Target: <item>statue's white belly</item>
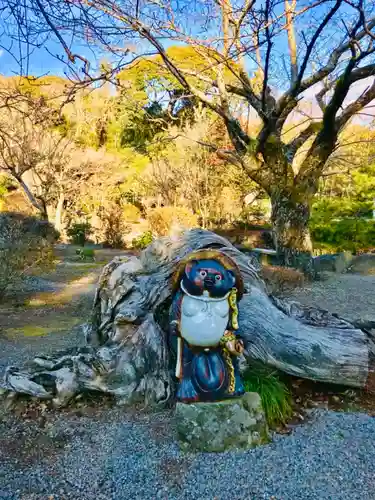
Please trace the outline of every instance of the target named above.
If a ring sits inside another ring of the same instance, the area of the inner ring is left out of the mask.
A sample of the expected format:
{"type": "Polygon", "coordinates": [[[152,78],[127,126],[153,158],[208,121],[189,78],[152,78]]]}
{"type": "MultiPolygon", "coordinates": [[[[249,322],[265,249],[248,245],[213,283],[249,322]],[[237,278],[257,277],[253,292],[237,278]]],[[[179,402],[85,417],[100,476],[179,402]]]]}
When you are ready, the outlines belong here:
{"type": "Polygon", "coordinates": [[[227,296],[221,299],[213,299],[206,297],[195,297],[188,295],[183,296],[181,310],[181,335],[189,344],[199,346],[213,346],[217,345],[224,334],[228,324],[229,316],[229,305],[227,296]]]}

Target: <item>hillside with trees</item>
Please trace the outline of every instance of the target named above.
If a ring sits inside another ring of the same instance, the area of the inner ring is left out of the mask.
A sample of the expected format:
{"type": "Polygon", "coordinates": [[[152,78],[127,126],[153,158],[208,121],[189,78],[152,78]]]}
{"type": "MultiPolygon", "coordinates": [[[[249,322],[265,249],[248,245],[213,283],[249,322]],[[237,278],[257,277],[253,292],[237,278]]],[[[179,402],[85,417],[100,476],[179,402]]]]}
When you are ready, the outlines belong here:
{"type": "MultiPolygon", "coordinates": [[[[95,241],[119,246],[151,230],[156,235],[169,233],[177,224],[186,227],[199,226],[212,229],[242,229],[259,224],[264,228],[270,223],[268,193],[251,179],[241,167],[220,156],[211,147],[231,149],[231,140],[223,124],[210,109],[200,103],[180,105],[174,115],[170,110],[174,96],[164,104],[165,96],[153,95],[149,88],[149,74],[140,66],[138,73],[132,69],[128,78],[125,71],[121,75],[122,81],[136,81],[131,97],[124,98],[123,89],[111,86],[83,89],[76,93],[72,102],[64,103],[69,81],[60,86],[61,94],[57,95],[55,83],[39,79],[16,82],[3,79],[3,88],[12,93],[16,106],[4,106],[9,94],[4,95],[0,118],[2,210],[17,210],[22,199],[21,210],[51,221],[65,238],[70,227],[82,223],[91,225],[90,237],[95,241]]],[[[324,242],[347,246],[346,242],[337,239],[327,225],[332,218],[361,216],[371,218],[375,193],[373,132],[370,126],[352,125],[340,136],[339,148],[331,157],[314,199],[312,217],[312,233],[318,247],[324,242]]],[[[259,129],[259,123],[253,119],[246,124],[249,131],[259,129]]],[[[289,125],[288,134],[292,136],[300,126],[298,122],[289,125]]],[[[155,74],[150,76],[155,84],[155,74]]]]}
{"type": "MultiPolygon", "coordinates": [[[[26,2],[19,10],[3,9],[13,22],[8,24],[7,36],[20,39],[21,47],[36,46],[48,32],[60,45],[59,59],[65,66],[66,78],[50,76],[31,77],[22,70],[19,77],[3,78],[1,100],[1,169],[26,197],[31,208],[43,218],[49,218],[62,233],[76,223],[90,224],[94,240],[114,243],[116,234],[131,233],[134,223],[142,220],[141,231],[164,234],[176,226],[187,227],[198,225],[209,228],[245,227],[256,222],[271,225],[275,249],[290,263],[299,252],[312,252],[311,230],[315,246],[365,248],[374,228],[363,222],[364,241],[350,245],[334,232],[349,232],[347,220],[342,228],[323,228],[325,221],[357,216],[370,217],[372,211],[374,154],[373,142],[374,60],[374,19],[372,6],[341,1],[305,2],[266,2],[264,6],[253,2],[197,2],[188,14],[185,8],[168,3],[96,2],[87,10],[84,2],[77,2],[74,12],[57,2],[26,2]],[[82,40],[102,58],[96,64],[78,51],[82,40]],[[30,24],[23,26],[26,13],[30,24]],[[152,224],[162,219],[159,228],[152,224]],[[138,46],[130,42],[140,39],[138,46]]],[[[28,54],[22,49],[18,59],[23,69],[28,54]]]]}

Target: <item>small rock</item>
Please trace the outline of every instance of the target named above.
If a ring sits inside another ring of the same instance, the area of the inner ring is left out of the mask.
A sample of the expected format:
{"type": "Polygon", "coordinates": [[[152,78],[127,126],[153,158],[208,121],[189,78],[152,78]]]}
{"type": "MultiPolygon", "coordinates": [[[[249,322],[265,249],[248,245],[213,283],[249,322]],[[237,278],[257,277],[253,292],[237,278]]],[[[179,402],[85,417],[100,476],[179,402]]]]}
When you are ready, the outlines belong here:
{"type": "Polygon", "coordinates": [[[317,407],[321,406],[321,403],[317,401],[309,401],[309,406],[313,408],[317,408],[317,407]]]}
{"type": "Polygon", "coordinates": [[[350,266],[353,260],[353,255],[349,252],[343,252],[335,254],[327,254],[315,257],[314,260],[314,269],[318,272],[329,271],[338,273],[342,273],[347,270],[350,266]]]}
{"type": "Polygon", "coordinates": [[[180,446],[184,450],[220,452],[230,449],[247,449],[269,441],[268,430],[259,395],[255,393],[247,393],[242,397],[215,402],[204,402],[189,404],[177,403],[175,415],[180,446]]]}

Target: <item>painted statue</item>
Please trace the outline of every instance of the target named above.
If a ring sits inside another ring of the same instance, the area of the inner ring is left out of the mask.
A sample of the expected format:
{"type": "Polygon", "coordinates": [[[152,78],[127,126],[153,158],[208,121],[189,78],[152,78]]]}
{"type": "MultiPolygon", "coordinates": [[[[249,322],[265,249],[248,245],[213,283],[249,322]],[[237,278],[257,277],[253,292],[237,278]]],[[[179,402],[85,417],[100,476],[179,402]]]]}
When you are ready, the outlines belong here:
{"type": "Polygon", "coordinates": [[[243,281],[237,265],[226,255],[216,250],[202,250],[191,254],[179,265],[173,279],[174,294],[170,314],[170,337],[172,348],[176,355],[176,376],[178,380],[177,400],[182,402],[213,401],[238,396],[245,393],[239,371],[238,357],[243,351],[244,346],[241,339],[236,334],[238,327],[238,304],[243,292],[243,281]]]}

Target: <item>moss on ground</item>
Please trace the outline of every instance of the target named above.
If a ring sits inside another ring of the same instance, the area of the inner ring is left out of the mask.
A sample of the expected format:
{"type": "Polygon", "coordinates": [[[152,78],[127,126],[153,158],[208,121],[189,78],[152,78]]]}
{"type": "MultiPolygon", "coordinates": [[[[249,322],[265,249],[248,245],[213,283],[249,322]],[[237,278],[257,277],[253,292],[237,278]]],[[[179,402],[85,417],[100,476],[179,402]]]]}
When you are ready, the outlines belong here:
{"type": "Polygon", "coordinates": [[[28,337],[38,337],[60,332],[66,330],[70,329],[76,326],[82,322],[81,318],[73,317],[68,318],[64,319],[59,318],[54,321],[50,321],[49,324],[44,326],[40,325],[30,324],[12,328],[7,328],[2,331],[2,334],[9,338],[28,337]]]}

